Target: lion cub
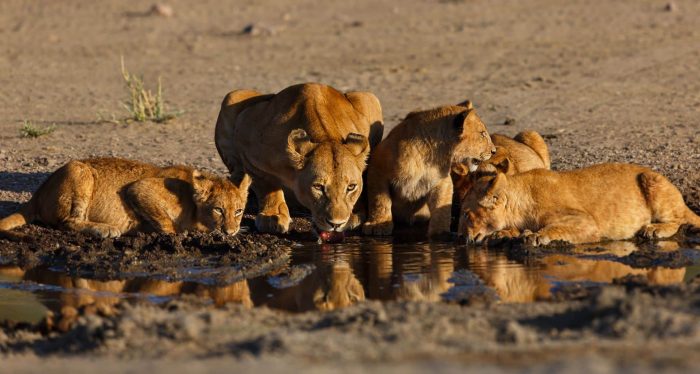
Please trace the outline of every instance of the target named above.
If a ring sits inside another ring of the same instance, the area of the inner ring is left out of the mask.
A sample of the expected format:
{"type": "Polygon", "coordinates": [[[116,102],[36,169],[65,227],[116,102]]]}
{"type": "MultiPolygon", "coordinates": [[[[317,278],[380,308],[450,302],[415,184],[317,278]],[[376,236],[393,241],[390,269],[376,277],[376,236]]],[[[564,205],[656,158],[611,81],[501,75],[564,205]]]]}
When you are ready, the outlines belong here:
{"type": "Polygon", "coordinates": [[[0,231],[6,231],[33,221],[91,234],[101,237],[115,237],[140,231],[156,231],[170,233],[192,230],[207,231],[219,229],[231,236],[239,231],[243,211],[246,203],[250,178],[246,176],[238,187],[233,185],[230,181],[183,166],[177,166],[160,168],[150,164],[115,158],[96,158],[69,162],[51,175],[19,212],[0,220],[0,231]]]}
{"type": "Polygon", "coordinates": [[[674,235],[682,224],[690,224],[700,228],[700,218],[686,206],[678,189],[665,177],[647,168],[635,165],[610,163],[564,172],[537,169],[510,176],[500,173],[479,179],[464,199],[458,232],[478,244],[488,238],[500,239],[521,235],[528,244],[545,245],[555,240],[577,243],[597,242],[604,239],[619,240],[632,238],[636,234],[645,238],[665,238],[674,235]]]}
{"type": "Polygon", "coordinates": [[[368,220],[364,223],[363,232],[368,235],[388,235],[393,232],[393,219],[401,219],[410,224],[420,218],[429,218],[428,233],[431,237],[449,233],[453,188],[450,176],[450,168],[453,163],[472,158],[487,160],[495,152],[495,148],[484,125],[472,107],[470,102],[463,106],[446,106],[424,111],[411,113],[398,125],[389,134],[373,151],[370,157],[367,179],[368,191],[368,220]]]}
{"type": "Polygon", "coordinates": [[[456,163],[452,165],[451,173],[456,197],[461,201],[480,174],[500,171],[510,175],[540,168],[549,169],[551,164],[548,147],[541,135],[534,131],[522,131],[513,138],[499,134],[492,134],[491,138],[496,148],[496,152],[490,159],[483,161],[471,158],[463,162],[456,163]],[[507,159],[511,162],[503,163],[507,159]],[[506,165],[508,169],[504,169],[506,165]]]}

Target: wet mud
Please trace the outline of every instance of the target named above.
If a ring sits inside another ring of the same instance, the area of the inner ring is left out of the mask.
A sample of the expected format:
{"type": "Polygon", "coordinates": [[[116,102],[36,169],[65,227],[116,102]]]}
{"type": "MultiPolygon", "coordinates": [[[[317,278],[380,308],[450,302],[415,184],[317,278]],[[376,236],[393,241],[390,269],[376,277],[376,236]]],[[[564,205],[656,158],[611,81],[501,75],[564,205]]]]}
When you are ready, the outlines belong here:
{"type": "Polygon", "coordinates": [[[47,266],[72,274],[98,279],[117,279],[142,274],[174,280],[189,279],[206,279],[213,282],[227,283],[268,272],[287,258],[293,242],[271,235],[241,233],[235,236],[224,235],[218,232],[206,233],[191,233],[172,235],[154,233],[125,236],[114,239],[102,239],[79,233],[56,230],[35,225],[28,225],[16,231],[23,236],[20,240],[0,239],[0,263],[18,265],[24,269],[47,266]],[[196,269],[208,269],[202,273],[196,269]]]}

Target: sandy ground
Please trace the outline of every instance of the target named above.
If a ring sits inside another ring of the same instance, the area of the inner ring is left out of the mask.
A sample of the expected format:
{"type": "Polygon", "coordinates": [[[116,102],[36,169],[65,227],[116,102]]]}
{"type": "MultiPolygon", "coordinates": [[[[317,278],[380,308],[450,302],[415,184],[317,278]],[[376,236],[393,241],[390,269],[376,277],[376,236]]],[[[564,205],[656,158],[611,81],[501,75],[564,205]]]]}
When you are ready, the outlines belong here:
{"type": "MultiPolygon", "coordinates": [[[[620,1],[491,0],[335,1],[240,1],[223,4],[212,0],[167,2],[175,9],[173,18],[148,14],[149,4],[138,1],[35,1],[3,0],[0,7],[0,216],[9,213],[26,200],[46,175],[69,159],[94,155],[116,155],[160,163],[184,163],[224,172],[213,143],[213,128],[221,97],[234,88],[251,88],[272,93],[297,82],[318,81],[346,90],[368,90],[377,94],[383,106],[387,128],[391,128],[410,110],[471,99],[491,131],[512,134],[527,128],[542,132],[550,144],[554,168],[565,169],[606,161],[634,162],[647,165],[669,176],[680,187],[689,205],[700,212],[700,25],[700,1],[673,1],[672,11],[666,11],[667,1],[634,0],[620,1]],[[185,110],[183,115],[168,124],[109,123],[97,116],[122,119],[127,115],[120,103],[126,97],[119,70],[121,55],[130,71],[142,73],[151,84],[160,76],[170,108],[185,110]],[[24,119],[41,126],[57,124],[55,133],[36,139],[20,139],[17,133],[24,119]],[[253,33],[241,32],[252,24],[253,33]]],[[[312,356],[288,355],[280,358],[283,367],[315,362],[322,371],[336,358],[322,355],[322,345],[301,329],[289,333],[316,348],[312,356]]],[[[661,345],[660,362],[681,363],[670,368],[682,369],[689,364],[687,355],[672,355],[675,345],[691,344],[697,353],[698,334],[661,345]]],[[[618,353],[592,352],[604,368],[635,365],[623,360],[626,350],[621,347],[618,353]]],[[[20,366],[24,363],[71,368],[71,363],[44,363],[25,357],[7,361],[20,366]]],[[[231,357],[218,359],[210,366],[218,370],[232,362],[244,369],[248,363],[231,357]]],[[[631,338],[630,357],[652,349],[631,338]]],[[[342,350],[381,344],[369,338],[342,350]]],[[[689,323],[698,329],[697,309],[690,308],[689,323]]],[[[578,359],[570,368],[587,368],[593,360],[578,359]]],[[[237,316],[257,321],[258,313],[235,312],[237,316]]],[[[367,357],[358,355],[347,368],[358,366],[367,357]]],[[[373,304],[346,312],[363,314],[363,308],[384,308],[373,304]]],[[[375,359],[397,362],[399,357],[387,354],[375,359]]],[[[72,357],[87,367],[100,363],[72,357]]],[[[475,359],[479,344],[465,350],[475,359]]],[[[302,318],[318,320],[331,317],[314,314],[302,318]]],[[[556,370],[557,364],[540,363],[543,369],[556,370]]],[[[441,362],[445,371],[461,365],[441,362]]],[[[420,361],[426,353],[416,351],[413,358],[420,361]]],[[[471,314],[468,308],[455,313],[471,314]]],[[[336,331],[342,341],[343,328],[336,331]]],[[[440,306],[430,306],[443,314],[440,306]]]]}

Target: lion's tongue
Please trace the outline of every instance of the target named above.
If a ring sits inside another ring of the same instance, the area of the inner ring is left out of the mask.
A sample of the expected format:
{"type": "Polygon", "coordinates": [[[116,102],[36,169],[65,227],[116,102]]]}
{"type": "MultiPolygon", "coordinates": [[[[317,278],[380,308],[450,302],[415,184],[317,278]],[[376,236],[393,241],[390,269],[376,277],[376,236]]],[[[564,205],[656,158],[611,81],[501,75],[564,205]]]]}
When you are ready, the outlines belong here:
{"type": "Polygon", "coordinates": [[[342,232],[330,231],[321,231],[317,234],[322,242],[327,243],[333,244],[336,243],[341,243],[344,239],[344,233],[342,232]]]}

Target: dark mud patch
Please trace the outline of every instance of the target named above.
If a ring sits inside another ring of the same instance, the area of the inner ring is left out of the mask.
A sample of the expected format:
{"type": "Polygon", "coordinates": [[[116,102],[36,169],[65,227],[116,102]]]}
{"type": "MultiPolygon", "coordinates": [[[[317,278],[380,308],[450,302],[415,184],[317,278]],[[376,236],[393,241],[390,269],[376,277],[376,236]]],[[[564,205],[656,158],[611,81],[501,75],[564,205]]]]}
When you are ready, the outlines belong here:
{"type": "Polygon", "coordinates": [[[15,264],[25,269],[44,265],[75,276],[82,276],[97,279],[116,279],[145,274],[155,277],[163,277],[170,280],[204,280],[218,284],[226,284],[250,277],[264,274],[286,262],[293,242],[271,235],[242,233],[232,237],[219,233],[189,233],[172,235],[155,233],[126,236],[114,239],[101,239],[79,233],[55,230],[35,225],[28,225],[17,231],[26,236],[23,241],[0,240],[0,261],[5,264],[15,264]],[[197,269],[209,269],[202,272],[197,269]]]}

